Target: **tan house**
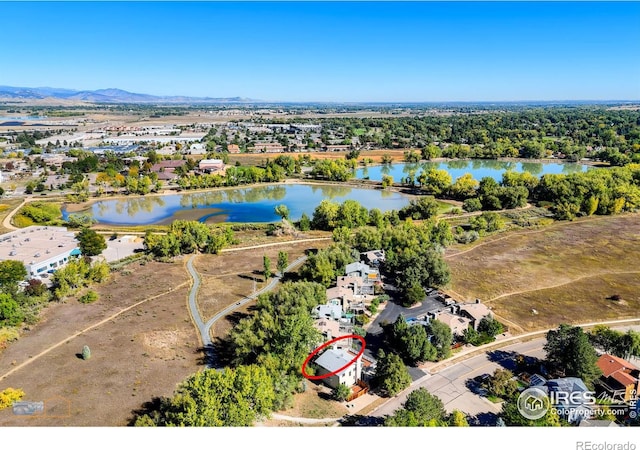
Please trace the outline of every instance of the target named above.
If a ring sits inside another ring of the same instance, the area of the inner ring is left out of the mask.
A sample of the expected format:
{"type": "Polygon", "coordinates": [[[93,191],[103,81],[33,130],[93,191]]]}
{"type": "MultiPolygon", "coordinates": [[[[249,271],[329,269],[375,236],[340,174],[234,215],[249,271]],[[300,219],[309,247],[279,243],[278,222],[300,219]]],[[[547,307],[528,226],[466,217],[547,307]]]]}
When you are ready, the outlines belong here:
{"type": "Polygon", "coordinates": [[[437,312],[433,314],[433,318],[447,325],[451,329],[453,336],[462,336],[464,332],[469,326],[471,322],[468,318],[458,315],[452,313],[446,310],[445,311],[437,312]]]}
{"type": "Polygon", "coordinates": [[[483,318],[492,316],[491,310],[478,299],[473,303],[463,304],[459,305],[459,314],[469,319],[471,324],[476,331],[480,322],[483,318]]]}

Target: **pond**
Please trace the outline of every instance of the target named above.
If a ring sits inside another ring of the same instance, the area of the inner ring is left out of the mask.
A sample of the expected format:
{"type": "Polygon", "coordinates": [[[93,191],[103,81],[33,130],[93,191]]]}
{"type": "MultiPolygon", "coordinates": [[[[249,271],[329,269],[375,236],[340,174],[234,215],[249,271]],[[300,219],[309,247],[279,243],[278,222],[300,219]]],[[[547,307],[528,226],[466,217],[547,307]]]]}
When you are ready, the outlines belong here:
{"type": "MultiPolygon", "coordinates": [[[[250,223],[257,222],[274,222],[280,220],[274,211],[275,205],[284,204],[289,208],[291,220],[299,220],[304,212],[311,218],[315,208],[324,199],[340,203],[348,199],[356,200],[368,209],[378,208],[382,211],[398,210],[409,203],[410,198],[398,192],[333,185],[290,184],[292,185],[272,185],[244,188],[221,189],[203,192],[177,194],[173,195],[136,197],[96,201],[87,210],[81,212],[90,214],[100,223],[118,225],[168,224],[175,220],[196,220],[209,223],[222,222],[250,223]]],[[[67,218],[69,213],[63,209],[63,218],[67,218]]]]}
{"type": "Polygon", "coordinates": [[[400,163],[360,168],[356,172],[356,179],[368,179],[374,181],[381,181],[383,175],[391,175],[395,182],[401,182],[413,173],[415,179],[424,170],[437,169],[446,170],[451,176],[453,181],[465,174],[469,173],[478,181],[485,177],[491,177],[500,182],[502,178],[502,174],[508,170],[516,172],[528,172],[538,177],[547,174],[566,174],[586,171],[588,166],[576,163],[566,163],[513,161],[477,160],[458,160],[434,162],[410,163],[400,163]]]}

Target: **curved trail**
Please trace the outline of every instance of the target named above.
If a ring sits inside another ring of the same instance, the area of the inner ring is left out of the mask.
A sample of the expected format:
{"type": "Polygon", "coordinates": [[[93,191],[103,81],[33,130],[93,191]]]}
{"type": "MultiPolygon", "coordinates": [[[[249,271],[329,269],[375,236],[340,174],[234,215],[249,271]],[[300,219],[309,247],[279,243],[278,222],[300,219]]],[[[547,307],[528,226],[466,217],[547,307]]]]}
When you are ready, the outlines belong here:
{"type": "MultiPolygon", "coordinates": [[[[267,285],[258,291],[244,298],[240,301],[232,304],[217,313],[205,323],[199,310],[197,304],[197,294],[201,284],[201,278],[198,272],[193,266],[193,261],[197,255],[192,255],[189,259],[186,264],[187,269],[192,279],[192,285],[188,297],[188,308],[200,335],[200,339],[206,354],[206,363],[208,367],[212,367],[214,362],[213,347],[213,342],[210,335],[210,329],[217,321],[256,298],[260,295],[273,289],[281,279],[281,275],[277,274],[274,277],[267,285]]],[[[303,263],[308,258],[305,256],[301,256],[286,267],[285,272],[289,271],[303,263]]],[[[243,249],[250,249],[250,246],[243,249]]]]}

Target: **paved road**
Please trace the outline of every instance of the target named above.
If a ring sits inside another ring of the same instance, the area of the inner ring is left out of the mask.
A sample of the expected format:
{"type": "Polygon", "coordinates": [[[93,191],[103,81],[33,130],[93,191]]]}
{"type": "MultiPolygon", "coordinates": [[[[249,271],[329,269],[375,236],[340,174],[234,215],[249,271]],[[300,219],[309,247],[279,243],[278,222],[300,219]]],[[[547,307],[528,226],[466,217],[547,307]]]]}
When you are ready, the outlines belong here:
{"type": "MultiPolygon", "coordinates": [[[[391,414],[405,402],[408,394],[414,390],[423,387],[442,400],[446,410],[450,412],[456,408],[472,416],[481,417],[490,421],[501,411],[501,406],[493,403],[481,396],[473,392],[474,386],[471,380],[475,377],[485,374],[491,374],[498,368],[507,368],[512,370],[516,367],[513,358],[514,354],[521,354],[535,358],[544,359],[546,355],[543,349],[546,340],[543,336],[526,342],[516,343],[478,355],[452,365],[436,373],[430,374],[412,383],[410,387],[375,410],[371,415],[375,417],[381,417],[391,414]]],[[[611,327],[623,331],[630,329],[640,331],[640,326],[611,327]]]]}
{"type": "MultiPolygon", "coordinates": [[[[254,300],[258,296],[271,290],[276,286],[281,279],[281,275],[277,273],[268,284],[257,292],[246,297],[240,301],[227,307],[212,317],[205,323],[197,306],[197,295],[201,282],[200,276],[193,266],[193,261],[196,255],[192,255],[187,262],[187,268],[189,273],[193,280],[193,284],[189,294],[189,298],[188,303],[190,312],[201,336],[201,341],[207,354],[206,359],[208,368],[213,365],[213,342],[210,335],[210,329],[217,321],[233,312],[249,302],[254,300]]],[[[302,264],[308,257],[302,256],[291,263],[284,271],[287,272],[302,264]]]]}

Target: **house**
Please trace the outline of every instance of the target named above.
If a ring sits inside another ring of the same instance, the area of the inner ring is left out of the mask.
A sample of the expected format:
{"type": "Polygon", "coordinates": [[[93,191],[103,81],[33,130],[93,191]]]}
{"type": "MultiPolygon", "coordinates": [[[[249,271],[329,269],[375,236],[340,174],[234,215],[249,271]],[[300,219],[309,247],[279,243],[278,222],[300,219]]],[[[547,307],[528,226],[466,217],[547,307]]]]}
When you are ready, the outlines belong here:
{"type": "Polygon", "coordinates": [[[361,254],[367,263],[377,267],[385,261],[385,254],[384,250],[381,249],[377,250],[372,250],[361,254]]]}
{"type": "Polygon", "coordinates": [[[227,148],[227,149],[229,153],[234,154],[240,153],[240,149],[238,144],[229,144],[227,148]]]}
{"type": "Polygon", "coordinates": [[[374,285],[381,282],[380,272],[377,268],[373,268],[362,262],[355,262],[347,265],[345,268],[345,272],[346,276],[356,278],[357,280],[361,295],[374,295],[374,285]]]}
{"type": "Polygon", "coordinates": [[[172,180],[178,177],[175,171],[186,164],[186,160],[163,160],[155,164],[151,167],[151,171],[157,174],[159,180],[172,180]]]}
{"type": "Polygon", "coordinates": [[[548,380],[544,386],[535,386],[546,392],[551,398],[557,414],[566,419],[569,423],[578,424],[583,420],[591,418],[595,413],[590,405],[593,399],[592,393],[580,378],[570,377],[548,380]]]}
{"type": "Polygon", "coordinates": [[[629,402],[636,399],[640,388],[640,370],[629,362],[621,358],[607,354],[602,354],[596,363],[602,372],[602,375],[599,381],[599,386],[607,395],[611,399],[616,399],[620,401],[629,402]]]}
{"type": "Polygon", "coordinates": [[[439,311],[431,314],[432,318],[441,322],[447,325],[451,329],[453,336],[463,336],[464,331],[469,327],[471,321],[468,318],[457,315],[447,310],[439,311]]]}
{"type": "Polygon", "coordinates": [[[337,388],[339,384],[344,384],[350,387],[356,384],[360,379],[362,371],[362,355],[359,356],[353,364],[348,365],[357,356],[344,349],[336,349],[330,348],[321,354],[314,362],[318,367],[318,375],[323,375],[336,372],[336,373],[322,380],[331,388],[337,388]]]}
{"type": "Polygon", "coordinates": [[[225,165],[221,159],[204,159],[200,161],[198,166],[199,170],[209,173],[218,171],[223,170],[225,165]]]}
{"type": "MultiPolygon", "coordinates": [[[[347,336],[353,334],[353,326],[348,319],[340,319],[320,318],[315,320],[313,325],[317,330],[321,332],[326,342],[327,341],[343,336],[347,336]]],[[[351,345],[350,340],[344,339],[346,345],[351,345]]]]}
{"type": "Polygon", "coordinates": [[[342,307],[339,301],[335,301],[327,304],[317,306],[312,310],[311,314],[313,318],[325,318],[340,319],[342,316],[342,307]]]}
{"type": "Polygon", "coordinates": [[[463,316],[468,318],[471,322],[470,323],[476,331],[480,322],[484,317],[491,317],[492,314],[490,309],[486,305],[482,304],[480,300],[477,298],[475,303],[461,304],[459,307],[459,314],[463,316]]]}

